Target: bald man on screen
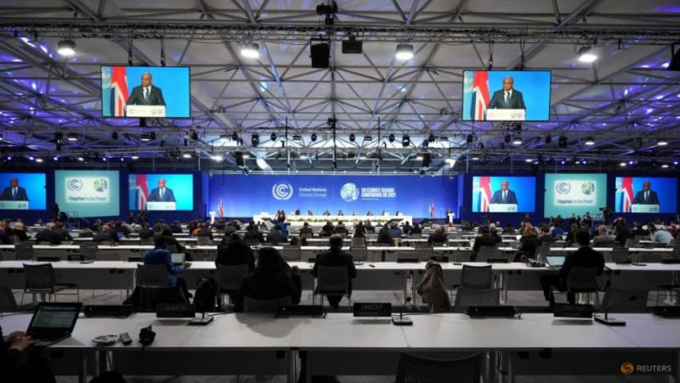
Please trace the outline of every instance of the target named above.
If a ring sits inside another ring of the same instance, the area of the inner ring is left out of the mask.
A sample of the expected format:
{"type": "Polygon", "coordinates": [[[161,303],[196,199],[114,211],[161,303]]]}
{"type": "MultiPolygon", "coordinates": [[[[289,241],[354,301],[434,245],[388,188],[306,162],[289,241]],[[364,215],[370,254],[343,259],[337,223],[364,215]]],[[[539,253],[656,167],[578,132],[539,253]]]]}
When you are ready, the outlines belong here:
{"type": "Polygon", "coordinates": [[[503,80],[502,89],[494,92],[493,96],[489,103],[488,108],[491,109],[526,109],[523,99],[522,93],[514,88],[514,79],[508,76],[503,80]]]}
{"type": "Polygon", "coordinates": [[[133,88],[132,92],[128,98],[127,105],[166,105],[161,88],[157,87],[152,84],[152,75],[148,72],[142,73],[141,85],[133,88]]]}
{"type": "Polygon", "coordinates": [[[148,202],[176,202],[174,195],[173,190],[166,187],[166,181],[163,177],[158,180],[158,187],[153,189],[149,197],[148,202]]]}

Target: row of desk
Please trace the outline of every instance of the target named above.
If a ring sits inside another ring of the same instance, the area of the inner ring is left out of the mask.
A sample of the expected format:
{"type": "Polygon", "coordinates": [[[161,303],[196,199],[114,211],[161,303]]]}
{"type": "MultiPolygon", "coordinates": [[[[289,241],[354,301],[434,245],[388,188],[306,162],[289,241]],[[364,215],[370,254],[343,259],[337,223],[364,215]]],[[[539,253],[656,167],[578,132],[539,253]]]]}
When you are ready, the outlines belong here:
{"type": "MultiPolygon", "coordinates": [[[[230,314],[216,316],[214,321],[206,327],[184,325],[186,320],[158,320],[154,314],[136,314],[124,319],[102,318],[79,318],[72,337],[49,347],[51,363],[57,374],[78,375],[83,383],[102,368],[112,368],[126,375],[286,375],[289,383],[295,381],[297,359],[302,356],[307,359],[306,368],[300,372],[308,377],[312,375],[395,375],[400,353],[427,353],[442,357],[455,353],[483,352],[487,356],[483,371],[487,381],[495,381],[496,354],[502,355],[502,369],[506,370],[505,379],[511,383],[516,375],[575,375],[588,374],[623,376],[620,369],[623,362],[668,366],[666,373],[679,381],[680,337],[677,321],[644,314],[616,314],[629,324],[624,327],[609,327],[588,321],[556,319],[550,314],[526,314],[514,319],[472,319],[460,314],[410,315],[415,325],[407,327],[393,326],[388,320],[355,318],[348,314],[329,314],[324,318],[295,317],[274,319],[272,315],[230,314]],[[133,345],[94,346],[91,341],[95,336],[128,332],[134,340],[133,345]],[[153,345],[142,347],[137,341],[138,330],[151,324],[157,335],[153,345]]],[[[6,333],[27,328],[31,315],[0,316],[0,324],[6,333]]]]}
{"type": "MultiPolygon", "coordinates": [[[[114,289],[125,290],[129,294],[134,287],[135,273],[139,263],[123,261],[98,261],[91,263],[83,263],[75,261],[52,262],[59,283],[77,283],[80,289],[114,289]]],[[[353,291],[403,291],[403,298],[410,297],[415,300],[416,294],[413,288],[421,279],[425,269],[426,263],[367,262],[356,265],[357,276],[353,283],[353,291]]],[[[624,265],[609,263],[605,265],[612,274],[601,278],[611,278],[612,286],[625,289],[638,289],[657,290],[659,285],[677,283],[680,270],[680,264],[648,264],[644,266],[624,265]]],[[[531,267],[524,263],[491,264],[494,277],[494,285],[503,292],[503,301],[507,301],[507,292],[511,290],[540,290],[539,277],[558,271],[547,267],[531,267]]],[[[22,289],[24,285],[23,264],[40,264],[34,261],[2,261],[0,265],[0,272],[3,284],[15,289],[22,289]]],[[[217,278],[215,263],[200,261],[194,263],[181,275],[187,282],[189,288],[193,289],[199,279],[203,277],[217,278]]],[[[486,266],[482,262],[451,263],[441,263],[445,281],[449,287],[460,282],[463,265],[478,266],[486,266]]],[[[311,273],[314,263],[304,262],[288,262],[292,266],[296,266],[300,271],[303,289],[307,291],[313,290],[315,281],[311,273]]]]}

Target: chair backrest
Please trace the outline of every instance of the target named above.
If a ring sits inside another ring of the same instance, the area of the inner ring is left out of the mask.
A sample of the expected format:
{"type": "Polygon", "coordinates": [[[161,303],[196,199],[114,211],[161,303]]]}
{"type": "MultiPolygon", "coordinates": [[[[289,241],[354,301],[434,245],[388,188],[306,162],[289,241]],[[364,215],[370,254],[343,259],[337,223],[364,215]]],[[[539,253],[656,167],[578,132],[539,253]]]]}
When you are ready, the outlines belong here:
{"type": "Polygon", "coordinates": [[[665,254],[664,253],[656,252],[641,252],[638,256],[637,262],[642,263],[660,263],[662,259],[663,259],[665,254]]]}
{"type": "Polygon", "coordinates": [[[35,256],[35,252],[32,244],[22,243],[19,244],[15,244],[15,252],[16,260],[33,260],[35,256]]]}
{"type": "Polygon", "coordinates": [[[171,304],[186,304],[190,303],[179,286],[153,287],[147,287],[139,286],[135,288],[133,294],[124,302],[128,304],[132,304],[135,311],[140,312],[156,312],[156,304],[160,303],[171,304]]]}
{"type": "Polygon", "coordinates": [[[147,287],[165,287],[169,286],[169,273],[165,264],[160,264],[158,265],[138,265],[136,273],[136,286],[147,287]]]}
{"type": "Polygon", "coordinates": [[[612,260],[615,262],[621,262],[625,261],[629,259],[629,249],[625,247],[614,247],[611,254],[612,256],[612,260]]]}
{"type": "Polygon", "coordinates": [[[255,238],[247,238],[245,241],[248,245],[252,246],[257,245],[261,244],[260,243],[259,239],[255,238]]]}
{"type": "Polygon", "coordinates": [[[0,312],[4,312],[15,311],[17,308],[16,299],[15,301],[14,295],[10,287],[6,286],[0,286],[0,312]]]}
{"type": "Polygon", "coordinates": [[[439,382],[460,382],[473,383],[480,382],[480,373],[481,359],[480,354],[475,354],[459,359],[450,360],[430,359],[420,357],[404,353],[402,353],[399,361],[397,374],[395,382],[400,383],[439,382]]]}
{"type": "Polygon", "coordinates": [[[672,252],[671,255],[672,259],[679,260],[680,260],[680,247],[674,247],[672,252]]]}
{"type": "Polygon", "coordinates": [[[349,293],[349,279],[346,266],[327,266],[317,265],[317,285],[319,293],[323,294],[328,292],[337,293],[349,293]]]}
{"type": "Polygon", "coordinates": [[[496,246],[481,246],[477,254],[476,262],[484,262],[486,261],[490,258],[498,258],[502,257],[502,255],[496,246]]]}
{"type": "Polygon", "coordinates": [[[80,246],[79,252],[82,258],[88,260],[97,260],[99,255],[98,247],[96,243],[81,243],[80,246]]]}
{"type": "Polygon", "coordinates": [[[149,244],[153,245],[154,243],[154,238],[152,237],[148,237],[146,238],[140,238],[140,244],[149,245],[149,244]]]}
{"type": "Polygon", "coordinates": [[[460,313],[464,312],[467,307],[472,306],[500,306],[500,289],[482,289],[458,288],[456,294],[454,305],[454,311],[460,313]]]}
{"type": "Polygon", "coordinates": [[[300,261],[301,259],[301,250],[299,247],[295,246],[286,246],[288,247],[283,247],[281,251],[282,258],[286,261],[300,261]]]}
{"type": "Polygon", "coordinates": [[[276,312],[279,307],[289,306],[293,304],[289,295],[281,298],[268,300],[255,299],[250,297],[244,297],[244,312],[253,313],[267,313],[276,312]]]}
{"type": "Polygon", "coordinates": [[[53,267],[49,262],[45,264],[30,265],[24,264],[23,266],[25,281],[25,290],[34,289],[53,289],[56,283],[56,278],[53,267]]]}
{"type": "Polygon", "coordinates": [[[627,238],[625,242],[624,247],[629,248],[637,247],[638,244],[639,246],[639,239],[633,238],[627,238]]]}
{"type": "Polygon", "coordinates": [[[405,258],[406,257],[413,257],[417,258],[421,261],[426,261],[430,260],[434,253],[432,247],[428,247],[426,248],[416,248],[413,253],[413,256],[409,255],[411,253],[404,253],[405,258]]]}
{"type": "Polygon", "coordinates": [[[597,277],[598,269],[595,267],[586,267],[574,266],[569,271],[569,273],[566,278],[567,288],[569,292],[590,291],[597,291],[599,286],[598,285],[597,277]]]}
{"type": "Polygon", "coordinates": [[[611,313],[645,313],[648,299],[648,291],[644,290],[626,290],[614,288],[609,288],[606,292],[602,300],[601,307],[601,311],[607,310],[611,313]]]}
{"type": "Polygon", "coordinates": [[[350,253],[352,256],[354,261],[358,262],[362,262],[367,261],[368,257],[368,251],[366,247],[365,246],[362,246],[358,247],[350,247],[350,253]]]}
{"type": "Polygon", "coordinates": [[[311,233],[302,233],[301,235],[300,233],[300,238],[309,239],[309,238],[313,238],[313,234],[311,233]]]}
{"type": "Polygon", "coordinates": [[[416,249],[421,248],[432,248],[433,246],[433,244],[432,243],[417,241],[418,242],[413,242],[414,246],[416,249]]]}
{"type": "Polygon", "coordinates": [[[351,247],[366,247],[366,238],[364,237],[353,237],[351,241],[351,247]]]}
{"type": "Polygon", "coordinates": [[[197,244],[201,246],[213,245],[213,241],[208,237],[206,236],[198,236],[197,239],[197,244]]]}
{"type": "Polygon", "coordinates": [[[248,276],[249,273],[248,264],[236,265],[223,265],[221,264],[217,266],[218,274],[218,288],[220,292],[232,292],[238,290],[244,277],[248,276]]]}
{"type": "Polygon", "coordinates": [[[485,266],[477,266],[463,265],[461,276],[461,288],[478,289],[490,289],[492,286],[493,278],[492,267],[491,265],[485,266]]]}
{"type": "Polygon", "coordinates": [[[535,258],[540,259],[550,254],[551,248],[551,243],[541,243],[541,245],[540,246],[536,248],[535,258]]]}

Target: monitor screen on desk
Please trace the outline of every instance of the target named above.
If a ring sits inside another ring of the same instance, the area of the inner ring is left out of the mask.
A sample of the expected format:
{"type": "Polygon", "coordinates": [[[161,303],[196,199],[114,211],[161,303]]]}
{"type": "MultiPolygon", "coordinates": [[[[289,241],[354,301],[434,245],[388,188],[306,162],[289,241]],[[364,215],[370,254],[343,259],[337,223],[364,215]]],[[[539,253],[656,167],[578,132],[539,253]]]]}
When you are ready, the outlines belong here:
{"type": "Polygon", "coordinates": [[[45,173],[0,173],[0,210],[46,210],[46,177],[45,173]]]}
{"type": "Polygon", "coordinates": [[[615,182],[615,213],[675,213],[677,210],[677,178],[637,177],[616,177],[615,182]]]}
{"type": "Polygon", "coordinates": [[[501,176],[474,176],[472,184],[472,213],[533,213],[535,210],[535,177],[531,176],[522,177],[514,176],[509,177],[501,176]]]}
{"type": "Polygon", "coordinates": [[[484,71],[469,70],[463,72],[464,80],[462,115],[463,121],[549,121],[550,115],[551,71],[484,71]]]}
{"type": "Polygon", "coordinates": [[[101,66],[101,100],[103,117],[114,118],[134,117],[139,118],[190,118],[190,69],[186,67],[169,67],[101,66]]]}

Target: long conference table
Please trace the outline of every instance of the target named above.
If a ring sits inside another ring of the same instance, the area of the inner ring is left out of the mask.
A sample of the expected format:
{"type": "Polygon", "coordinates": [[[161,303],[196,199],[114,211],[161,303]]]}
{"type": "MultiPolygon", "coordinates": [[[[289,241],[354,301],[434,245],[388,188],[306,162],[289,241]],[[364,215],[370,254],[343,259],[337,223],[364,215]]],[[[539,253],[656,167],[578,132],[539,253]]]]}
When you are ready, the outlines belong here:
{"type": "MultiPolygon", "coordinates": [[[[322,318],[301,317],[275,318],[270,314],[226,314],[215,316],[215,320],[207,326],[186,326],[186,319],[157,319],[154,314],[134,314],[127,318],[80,318],[71,337],[48,347],[48,359],[57,375],[77,375],[82,383],[106,369],[113,369],[125,375],[285,375],[290,383],[296,382],[298,358],[306,358],[305,368],[299,372],[306,375],[308,383],[311,375],[395,375],[400,353],[424,353],[428,356],[450,357],[452,353],[483,353],[482,373],[489,382],[495,381],[497,368],[505,370],[504,378],[511,383],[516,375],[605,375],[622,376],[621,365],[627,361],[636,366],[663,366],[665,375],[672,375],[676,382],[680,382],[680,333],[677,320],[660,318],[647,314],[616,314],[629,324],[624,327],[607,327],[591,321],[554,318],[552,314],[525,314],[512,319],[500,318],[472,319],[462,314],[442,314],[410,315],[414,326],[393,326],[387,318],[356,318],[348,314],[330,313],[322,318]],[[98,335],[129,333],[133,340],[131,345],[94,346],[91,340],[98,335]],[[157,334],[154,344],[144,347],[137,342],[139,329],[150,325],[157,334]],[[502,364],[496,365],[497,355],[502,355],[502,364]]],[[[31,316],[27,314],[0,316],[0,325],[6,333],[27,328],[31,316]]]]}
{"type": "MultiPolygon", "coordinates": [[[[83,263],[79,261],[59,261],[51,263],[55,271],[58,283],[78,283],[78,288],[86,290],[111,289],[125,290],[128,296],[135,287],[135,273],[140,263],[125,261],[97,261],[90,263],[83,263]]],[[[415,303],[416,293],[414,288],[423,276],[426,266],[426,262],[410,263],[388,262],[364,262],[356,264],[357,276],[353,281],[353,291],[402,291],[404,302],[409,296],[415,303]]],[[[639,289],[658,290],[659,286],[665,284],[677,284],[680,273],[680,264],[660,264],[652,263],[641,266],[626,264],[606,263],[607,273],[602,278],[611,278],[611,286],[626,289],[639,289]]],[[[532,267],[524,263],[490,263],[494,287],[500,289],[502,301],[507,302],[509,290],[540,290],[539,280],[541,276],[559,272],[555,269],[548,267],[532,267]]],[[[0,262],[0,272],[2,284],[14,289],[22,289],[24,285],[23,268],[25,264],[40,264],[45,262],[12,260],[0,262]]],[[[215,262],[196,261],[180,275],[185,279],[190,289],[194,288],[198,280],[203,277],[217,278],[215,262]]],[[[482,262],[442,262],[444,277],[448,288],[459,283],[464,265],[473,266],[488,266],[482,262]]],[[[300,271],[303,291],[314,290],[315,280],[311,273],[313,262],[288,262],[292,266],[296,266],[300,271]]]]}

